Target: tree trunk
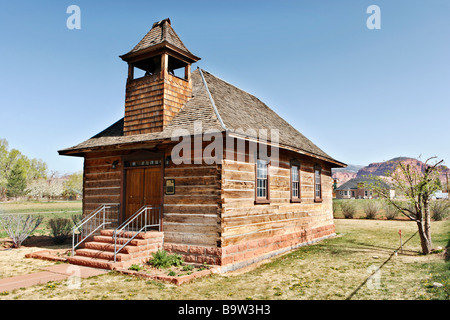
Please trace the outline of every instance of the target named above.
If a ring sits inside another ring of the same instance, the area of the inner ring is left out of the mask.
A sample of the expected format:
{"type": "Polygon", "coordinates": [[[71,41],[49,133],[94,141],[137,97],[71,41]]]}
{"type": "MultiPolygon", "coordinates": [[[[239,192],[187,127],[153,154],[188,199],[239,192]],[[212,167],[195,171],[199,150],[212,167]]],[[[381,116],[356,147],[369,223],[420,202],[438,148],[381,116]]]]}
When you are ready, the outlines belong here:
{"type": "Polygon", "coordinates": [[[417,221],[418,231],[420,237],[422,250],[422,253],[426,255],[430,253],[431,251],[431,239],[428,238],[425,231],[424,227],[421,222],[417,221]]]}
{"type": "Polygon", "coordinates": [[[424,204],[424,216],[425,214],[424,221],[425,219],[424,224],[425,230],[424,230],[428,243],[431,252],[432,245],[431,236],[431,217],[429,204],[427,199],[427,201],[424,204]]]}

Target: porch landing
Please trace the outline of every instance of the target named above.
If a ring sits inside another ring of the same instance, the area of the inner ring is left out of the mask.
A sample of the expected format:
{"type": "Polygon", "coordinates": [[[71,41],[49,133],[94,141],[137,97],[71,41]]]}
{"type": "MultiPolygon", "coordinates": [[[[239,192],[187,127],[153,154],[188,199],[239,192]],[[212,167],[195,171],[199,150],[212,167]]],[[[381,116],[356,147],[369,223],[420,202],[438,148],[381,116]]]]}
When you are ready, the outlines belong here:
{"type": "MultiPolygon", "coordinates": [[[[104,269],[112,270],[120,268],[127,268],[133,264],[145,262],[151,258],[151,254],[163,248],[163,232],[154,231],[142,232],[140,233],[116,255],[116,261],[114,264],[114,240],[113,236],[114,230],[101,230],[100,235],[93,236],[93,240],[85,243],[84,247],[75,251],[75,256],[67,258],[67,262],[72,264],[104,269]]],[[[117,244],[121,246],[129,239],[117,237],[117,244]]]]}

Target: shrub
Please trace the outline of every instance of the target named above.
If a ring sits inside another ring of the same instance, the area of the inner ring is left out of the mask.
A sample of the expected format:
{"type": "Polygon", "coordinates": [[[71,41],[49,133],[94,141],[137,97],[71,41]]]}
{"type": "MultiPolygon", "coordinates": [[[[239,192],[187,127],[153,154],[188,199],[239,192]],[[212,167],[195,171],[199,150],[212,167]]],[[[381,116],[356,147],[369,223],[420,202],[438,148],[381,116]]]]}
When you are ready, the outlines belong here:
{"type": "Polygon", "coordinates": [[[183,266],[182,270],[185,271],[192,271],[194,268],[195,267],[191,264],[187,264],[183,266]]]}
{"type": "Polygon", "coordinates": [[[337,211],[337,210],[339,207],[339,203],[335,201],[333,201],[332,204],[332,209],[333,215],[335,218],[337,211]]]}
{"type": "Polygon", "coordinates": [[[433,220],[438,221],[444,220],[448,215],[450,210],[450,205],[449,201],[441,200],[436,200],[431,202],[430,206],[431,216],[433,220]]]}
{"type": "Polygon", "coordinates": [[[184,262],[182,259],[181,255],[175,254],[168,254],[167,251],[163,250],[158,250],[157,252],[152,254],[153,258],[149,262],[151,265],[159,269],[163,268],[167,268],[171,266],[180,266],[184,262]]]}
{"type": "Polygon", "coordinates": [[[51,229],[51,233],[53,237],[53,242],[56,244],[61,244],[65,242],[70,236],[72,231],[72,224],[70,219],[64,218],[57,218],[53,219],[50,219],[48,223],[49,228],[51,229]]]}
{"type": "Polygon", "coordinates": [[[343,214],[346,219],[352,219],[354,216],[356,212],[356,208],[352,200],[346,200],[341,202],[341,210],[343,214]]]}
{"type": "Polygon", "coordinates": [[[74,225],[76,225],[83,219],[83,215],[81,214],[75,214],[71,216],[72,221],[74,225]]]}
{"type": "Polygon", "coordinates": [[[174,266],[178,267],[182,265],[184,262],[181,255],[177,254],[172,254],[170,255],[169,256],[171,265],[174,266]]]}
{"type": "Polygon", "coordinates": [[[142,268],[143,267],[137,264],[133,264],[127,269],[135,271],[140,271],[142,268]]]}
{"type": "Polygon", "coordinates": [[[385,204],[384,207],[385,214],[387,219],[390,220],[391,220],[395,219],[398,215],[399,211],[396,208],[389,204],[385,204]]]}
{"type": "Polygon", "coordinates": [[[366,215],[366,218],[369,219],[375,219],[379,209],[379,205],[378,202],[370,200],[366,200],[366,201],[364,204],[363,209],[366,215]]]}
{"type": "Polygon", "coordinates": [[[30,214],[26,215],[14,214],[12,215],[0,215],[0,226],[5,230],[8,235],[12,240],[13,244],[13,248],[19,248],[25,239],[29,237],[36,229],[41,223],[43,219],[43,217],[39,215],[32,215],[30,214]]]}
{"type": "Polygon", "coordinates": [[[165,268],[169,267],[169,261],[168,254],[166,251],[162,250],[158,250],[157,252],[152,254],[153,257],[149,262],[151,265],[157,268],[165,268]]]}

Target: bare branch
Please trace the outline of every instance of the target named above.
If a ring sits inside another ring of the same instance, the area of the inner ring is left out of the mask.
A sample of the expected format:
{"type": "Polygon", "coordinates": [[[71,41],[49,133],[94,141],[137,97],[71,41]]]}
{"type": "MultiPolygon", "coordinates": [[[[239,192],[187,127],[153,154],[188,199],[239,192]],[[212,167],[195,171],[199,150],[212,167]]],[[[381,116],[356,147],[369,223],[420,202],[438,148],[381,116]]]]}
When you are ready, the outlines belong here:
{"type": "Polygon", "coordinates": [[[7,215],[0,215],[0,224],[5,230],[13,242],[13,246],[16,248],[20,247],[24,240],[30,236],[43,221],[43,217],[39,215],[38,216],[29,214],[28,215],[12,214],[7,215]]]}

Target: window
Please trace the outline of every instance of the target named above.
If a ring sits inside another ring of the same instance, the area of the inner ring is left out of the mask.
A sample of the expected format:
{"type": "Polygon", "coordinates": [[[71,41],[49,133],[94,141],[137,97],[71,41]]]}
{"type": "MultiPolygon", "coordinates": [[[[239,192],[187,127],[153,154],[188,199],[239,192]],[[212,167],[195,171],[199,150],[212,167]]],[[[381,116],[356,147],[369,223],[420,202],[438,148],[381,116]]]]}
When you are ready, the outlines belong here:
{"type": "Polygon", "coordinates": [[[315,166],[314,170],[314,174],[315,196],[315,200],[316,202],[320,202],[322,201],[322,197],[321,178],[321,170],[320,166],[315,166]]]}
{"type": "Polygon", "coordinates": [[[269,165],[267,160],[257,160],[256,173],[256,198],[255,203],[269,203],[269,180],[268,171],[269,165]]]}
{"type": "Polygon", "coordinates": [[[150,160],[146,161],[125,161],[124,163],[125,167],[135,167],[146,166],[161,165],[161,160],[150,160]]]}
{"type": "Polygon", "coordinates": [[[344,191],[344,195],[347,196],[348,195],[348,191],[344,191]]]}
{"type": "Polygon", "coordinates": [[[299,202],[301,201],[300,182],[300,164],[298,161],[294,160],[291,163],[291,202],[299,202]]]}

